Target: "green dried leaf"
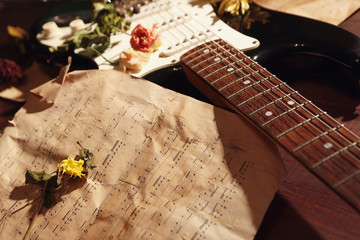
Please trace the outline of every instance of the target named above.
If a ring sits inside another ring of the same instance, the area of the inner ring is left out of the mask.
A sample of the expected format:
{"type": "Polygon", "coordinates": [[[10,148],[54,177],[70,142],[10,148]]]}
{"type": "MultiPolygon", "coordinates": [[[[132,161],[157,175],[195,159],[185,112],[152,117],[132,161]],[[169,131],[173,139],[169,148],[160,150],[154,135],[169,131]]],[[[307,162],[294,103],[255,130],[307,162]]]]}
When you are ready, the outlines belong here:
{"type": "Polygon", "coordinates": [[[80,49],[80,53],[84,54],[85,53],[88,55],[90,52],[92,57],[101,56],[108,62],[113,65],[119,65],[115,62],[111,61],[107,59],[102,55],[105,51],[111,44],[110,40],[110,36],[119,32],[127,32],[130,28],[130,22],[126,20],[126,15],[118,9],[117,9],[113,3],[109,2],[102,3],[97,3],[93,5],[93,18],[90,26],[84,29],[77,31],[70,36],[62,45],[54,48],[49,48],[50,52],[55,53],[68,53],[69,55],[74,54],[76,49],[80,49]]]}
{"type": "Polygon", "coordinates": [[[93,153],[92,153],[87,149],[81,148],[83,149],[80,149],[78,154],[81,159],[83,159],[86,167],[92,169],[96,167],[96,165],[93,165],[92,162],[93,153]]]}
{"type": "Polygon", "coordinates": [[[51,176],[45,172],[43,171],[40,172],[36,171],[27,170],[26,174],[25,178],[26,176],[25,182],[28,183],[34,183],[34,181],[37,182],[45,181],[49,180],[51,176]]]}

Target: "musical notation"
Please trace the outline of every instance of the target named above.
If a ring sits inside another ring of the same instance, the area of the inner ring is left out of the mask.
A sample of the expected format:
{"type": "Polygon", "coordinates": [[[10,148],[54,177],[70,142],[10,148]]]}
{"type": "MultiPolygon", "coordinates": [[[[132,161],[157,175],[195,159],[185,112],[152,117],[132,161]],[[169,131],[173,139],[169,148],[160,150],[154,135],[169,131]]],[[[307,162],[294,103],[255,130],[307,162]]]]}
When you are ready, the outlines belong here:
{"type": "MultiPolygon", "coordinates": [[[[78,153],[77,141],[94,153],[93,161],[97,167],[89,172],[85,181],[62,188],[54,208],[41,210],[28,239],[88,239],[121,238],[128,239],[169,238],[175,235],[190,239],[209,239],[229,230],[222,224],[226,222],[234,226],[233,234],[242,234],[243,229],[235,226],[248,226],[253,235],[256,229],[252,220],[238,219],[245,212],[249,215],[249,201],[266,191],[266,196],[273,194],[279,181],[282,169],[275,153],[261,145],[266,150],[268,166],[262,172],[262,158],[258,153],[258,148],[248,144],[251,134],[246,132],[246,141],[242,138],[244,127],[236,115],[221,110],[217,116],[212,106],[161,88],[151,83],[134,79],[113,70],[88,72],[85,79],[81,78],[62,86],[54,105],[39,112],[29,114],[25,111],[14,118],[15,126],[6,130],[0,140],[0,180],[4,182],[0,187],[0,222],[1,236],[18,238],[24,234],[28,226],[37,201],[32,205],[27,203],[26,194],[15,196],[13,187],[24,185],[24,173],[28,168],[43,171],[55,169],[61,160],[78,153]],[[213,121],[221,116],[227,118],[225,123],[213,121]],[[260,190],[250,184],[255,181],[261,186],[260,190]],[[227,127],[241,125],[240,129],[227,127]]],[[[265,209],[272,197],[265,197],[265,202],[257,208],[265,209]]]]}

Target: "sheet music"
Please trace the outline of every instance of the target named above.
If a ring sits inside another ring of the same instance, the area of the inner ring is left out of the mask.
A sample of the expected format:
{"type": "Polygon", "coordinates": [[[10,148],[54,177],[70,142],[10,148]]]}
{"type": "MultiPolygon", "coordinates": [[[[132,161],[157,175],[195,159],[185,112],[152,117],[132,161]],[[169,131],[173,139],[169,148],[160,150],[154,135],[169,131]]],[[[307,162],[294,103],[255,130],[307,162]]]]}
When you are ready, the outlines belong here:
{"type": "Polygon", "coordinates": [[[331,24],[338,25],[346,19],[352,14],[359,9],[360,5],[360,0],[314,0],[310,1],[306,0],[300,0],[296,1],[288,0],[254,0],[255,3],[265,8],[271,9],[277,11],[281,11],[286,13],[293,14],[322,21],[326,22],[331,24]]]}
{"type": "Polygon", "coordinates": [[[87,178],[80,181],[76,179],[59,193],[56,205],[50,209],[42,208],[32,228],[29,239],[217,239],[249,239],[253,238],[266,210],[276,191],[284,174],[283,166],[273,145],[237,115],[158,86],[145,80],[133,78],[115,70],[92,70],[60,73],[59,77],[35,90],[27,102],[16,115],[0,139],[0,239],[21,239],[26,232],[39,201],[32,193],[37,187],[31,184],[25,185],[25,173],[27,169],[50,172],[54,171],[61,160],[77,154],[79,148],[77,142],[94,153],[93,163],[98,166],[89,172],[87,178]]]}

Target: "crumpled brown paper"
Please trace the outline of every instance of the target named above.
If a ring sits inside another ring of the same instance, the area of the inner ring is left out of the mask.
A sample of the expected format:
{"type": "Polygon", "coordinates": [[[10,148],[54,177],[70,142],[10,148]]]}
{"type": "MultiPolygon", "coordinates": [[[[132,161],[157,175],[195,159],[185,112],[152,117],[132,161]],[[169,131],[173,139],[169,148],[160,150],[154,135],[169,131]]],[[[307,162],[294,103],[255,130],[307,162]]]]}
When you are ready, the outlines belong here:
{"type": "Polygon", "coordinates": [[[34,193],[36,186],[25,183],[25,170],[30,170],[51,172],[56,170],[60,161],[76,154],[79,148],[77,142],[94,153],[93,162],[97,167],[89,171],[86,179],[76,181],[64,187],[56,198],[56,205],[49,209],[43,207],[30,229],[29,239],[219,239],[252,239],[255,234],[284,174],[284,168],[274,145],[256,131],[237,115],[166,89],[145,80],[133,78],[115,70],[91,70],[60,74],[59,79],[53,80],[34,90],[12,121],[12,127],[6,128],[0,140],[0,239],[22,239],[36,213],[39,200],[34,193]]]}
{"type": "Polygon", "coordinates": [[[295,1],[293,0],[254,0],[255,3],[263,7],[275,10],[297,15],[314,19],[326,22],[331,24],[338,25],[351,15],[353,13],[360,8],[360,0],[300,0],[295,1]]]}

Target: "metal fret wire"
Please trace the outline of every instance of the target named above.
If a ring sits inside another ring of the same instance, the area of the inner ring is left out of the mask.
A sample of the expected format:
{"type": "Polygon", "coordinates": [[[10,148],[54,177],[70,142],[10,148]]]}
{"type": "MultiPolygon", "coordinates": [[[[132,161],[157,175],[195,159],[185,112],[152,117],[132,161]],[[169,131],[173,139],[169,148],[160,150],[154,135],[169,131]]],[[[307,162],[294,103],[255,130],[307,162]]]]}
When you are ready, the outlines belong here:
{"type": "MultiPolygon", "coordinates": [[[[268,81],[268,78],[273,77],[271,76],[264,78],[254,83],[250,84],[247,86],[233,93],[227,97],[227,101],[228,100],[240,93],[261,83],[264,81],[268,81]]],[[[257,71],[246,75],[241,77],[235,81],[230,83],[232,85],[246,78],[249,78],[253,76],[253,73],[256,73],[257,71]]],[[[219,89],[219,91],[221,91],[230,86],[230,84],[227,84],[227,85],[219,89]]]]}
{"type": "Polygon", "coordinates": [[[321,112],[321,113],[316,115],[311,118],[308,119],[303,122],[302,122],[297,125],[296,125],[289,129],[284,132],[283,132],[277,136],[276,135],[276,139],[278,139],[283,136],[292,131],[308,122],[309,122],[315,119],[320,119],[318,118],[328,113],[324,112],[321,112]]]}
{"type": "Polygon", "coordinates": [[[360,143],[358,142],[354,142],[349,145],[341,149],[329,156],[314,164],[312,167],[314,169],[322,164],[328,160],[341,153],[346,151],[351,148],[354,147],[360,143]]]}
{"type": "MultiPolygon", "coordinates": [[[[245,101],[237,105],[237,107],[239,107],[263,95],[265,94],[263,93],[272,93],[272,90],[277,89],[279,90],[281,86],[285,85],[285,83],[282,83],[278,84],[270,88],[265,89],[264,91],[260,92],[257,94],[251,97],[245,101]]],[[[272,101],[269,99],[268,99],[268,100],[272,101]]]]}
{"type": "Polygon", "coordinates": [[[329,133],[337,131],[339,129],[345,127],[343,126],[345,125],[341,124],[337,126],[332,128],[325,132],[323,132],[323,133],[308,141],[294,149],[293,150],[292,152],[294,153],[300,150],[311,143],[316,141],[322,137],[327,136],[325,135],[329,135],[329,133]]]}
{"type": "MultiPolygon", "coordinates": [[[[214,74],[220,71],[225,69],[226,68],[227,68],[232,65],[236,65],[236,62],[231,62],[230,64],[217,69],[216,71],[215,69],[215,71],[208,74],[203,77],[205,79],[209,77],[209,76],[214,74]]],[[[202,69],[202,70],[197,73],[200,73],[205,70],[207,69],[205,68],[202,69]]],[[[205,60],[200,63],[200,64],[204,62],[204,61],[208,61],[208,59],[205,60]]],[[[232,72],[228,72],[228,74],[234,73],[232,72]]],[[[227,58],[224,59],[223,57],[223,60],[227,60],[227,58]]],[[[211,66],[213,65],[209,65],[207,68],[211,66]]],[[[219,55],[221,56],[220,53],[219,55]]],[[[238,70],[240,70],[239,68],[238,70]]]]}
{"type": "MultiPolygon", "coordinates": [[[[320,129],[309,121],[308,122],[308,118],[305,119],[304,117],[297,112],[294,113],[299,117],[305,120],[304,122],[300,122],[299,124],[305,123],[305,121],[312,125],[313,128],[320,133],[324,133],[324,131],[320,129]]],[[[348,138],[338,132],[334,132],[340,137],[347,142],[352,143],[348,138]]],[[[304,144],[300,147],[302,148],[311,143],[317,140],[318,140],[322,141],[325,145],[326,142],[325,142],[319,138],[316,137],[312,139],[316,139],[313,141],[308,141],[306,145],[304,144]]],[[[310,110],[307,108],[302,108],[306,111],[311,115],[313,115],[312,120],[316,119],[316,115],[310,110]]],[[[319,122],[321,122],[324,126],[328,128],[332,126],[327,123],[323,119],[319,118],[319,122]]],[[[339,147],[343,146],[340,142],[339,144],[338,141],[329,135],[328,137],[333,140],[334,143],[339,147]]],[[[332,157],[336,157],[335,156],[340,154],[340,152],[336,151],[332,157]]],[[[324,136],[328,135],[331,131],[327,131],[322,135],[324,136]]],[[[322,115],[326,114],[321,110],[314,105],[312,105],[323,113],[322,115]]],[[[359,161],[352,153],[351,155],[355,160],[359,161]]],[[[276,101],[266,98],[275,104],[276,101]]],[[[265,75],[261,75],[259,74],[260,77],[267,78],[265,75]]],[[[299,95],[304,100],[310,102],[303,97],[304,96],[299,95]]],[[[293,99],[291,97],[288,99],[291,99],[296,102],[298,102],[297,100],[293,99]]],[[[280,91],[284,93],[283,89],[279,89],[280,91]]],[[[237,55],[233,55],[233,57],[237,58],[237,55]]],[[[256,70],[252,68],[251,69],[255,72],[257,71],[256,70]]],[[[299,121],[293,118],[291,118],[297,122],[299,121]]],[[[272,85],[274,84],[271,82],[267,82],[272,85]]],[[[287,107],[290,109],[286,104],[283,104],[287,107]]],[[[258,67],[262,68],[259,64],[258,67]]],[[[206,46],[210,46],[207,43],[206,46]]],[[[268,74],[272,74],[270,73],[268,72],[268,74]]],[[[293,89],[291,88],[289,87],[289,89],[293,89]]],[[[217,44],[216,42],[213,43],[217,44]]],[[[197,52],[200,51],[199,49],[197,52]]],[[[294,90],[293,95],[295,92],[294,90]]],[[[331,159],[330,157],[328,160],[331,159]]],[[[267,71],[266,68],[265,71],[267,71]]]]}
{"type": "Polygon", "coordinates": [[[344,184],[350,180],[354,178],[358,175],[360,174],[360,170],[356,171],[356,172],[341,180],[337,183],[331,186],[335,187],[333,188],[338,188],[340,186],[344,184]]]}
{"type": "Polygon", "coordinates": [[[305,106],[312,103],[310,102],[312,101],[308,101],[306,102],[305,102],[294,107],[284,112],[279,115],[278,115],[273,118],[262,124],[262,128],[263,127],[285,115],[291,113],[289,112],[294,112],[296,110],[305,106]]]}
{"type": "MultiPolygon", "coordinates": [[[[217,53],[210,58],[208,58],[192,66],[192,68],[194,68],[198,66],[206,61],[208,61],[210,59],[218,57],[225,53],[226,52],[219,52],[221,53],[217,53]]],[[[212,63],[214,64],[210,64],[204,68],[197,72],[200,73],[210,67],[217,63],[217,62],[212,63]]],[[[200,57],[204,55],[199,55],[198,57],[194,58],[187,62],[188,64],[200,57]]],[[[225,51],[227,52],[232,51],[230,50],[232,49],[228,49],[228,50],[225,51]]],[[[222,69],[222,68],[215,70],[218,71],[222,69]]],[[[221,59],[226,59],[229,57],[224,58],[224,57],[221,59]]],[[[204,80],[206,77],[208,76],[204,76],[204,80]]],[[[234,64],[237,62],[232,63],[234,64]]],[[[223,67],[228,67],[226,66],[225,66],[223,67]]],[[[207,52],[208,53],[211,51],[207,52]]]]}
{"type": "MultiPolygon", "coordinates": [[[[291,118],[297,122],[299,122],[299,124],[291,128],[297,128],[306,123],[307,123],[311,124],[314,129],[320,133],[323,133],[324,131],[320,129],[310,122],[313,120],[317,118],[318,118],[321,123],[326,127],[331,127],[329,124],[319,117],[325,114],[327,114],[314,105],[312,106],[316,108],[322,113],[317,115],[316,115],[310,110],[306,108],[303,109],[308,112],[311,115],[313,115],[313,117],[309,119],[296,112],[294,113],[300,118],[305,120],[302,122],[300,122],[290,116],[291,118]]],[[[271,77],[265,77],[262,73],[261,75],[261,71],[253,69],[253,63],[250,64],[239,69],[241,70],[245,67],[248,67],[253,71],[250,76],[252,81],[253,80],[259,82],[258,80],[254,79],[254,77],[252,77],[253,73],[257,74],[262,78],[263,78],[267,79],[271,77]]],[[[286,95],[280,97],[275,94],[272,91],[271,94],[276,99],[274,100],[267,98],[269,97],[263,96],[265,97],[271,102],[262,108],[265,108],[271,105],[271,104],[275,104],[286,98],[286,95]]],[[[211,51],[214,52],[213,48],[208,48],[213,45],[213,44],[218,45],[218,49],[220,48],[224,49],[224,47],[216,42],[214,40],[210,46],[207,42],[207,41],[197,38],[199,41],[204,43],[207,48],[211,51]]],[[[344,140],[350,143],[352,143],[347,137],[340,133],[336,131],[336,135],[337,134],[344,140]]],[[[260,67],[260,70],[265,70],[268,74],[272,74],[264,68],[257,64],[259,63],[253,62],[260,67]]],[[[244,63],[242,59],[238,59],[237,55],[236,54],[231,56],[244,63]]],[[[334,155],[334,156],[330,155],[329,159],[330,159],[335,156],[334,154],[336,154],[337,155],[341,153],[338,151],[333,154],[334,155]]],[[[343,144],[338,144],[336,140],[334,138],[333,141],[336,145],[340,146],[343,144]]],[[[290,99],[298,103],[300,103],[298,101],[294,99],[289,96],[289,100],[290,99]]],[[[293,94],[297,94],[297,92],[295,91],[291,93],[286,93],[288,94],[292,95],[293,94]]],[[[291,90],[293,89],[290,87],[285,83],[284,85],[286,86],[291,90]]],[[[279,92],[285,93],[281,88],[279,88],[279,92]]],[[[292,109],[286,104],[283,105],[288,108],[290,109],[288,111],[292,109]]],[[[266,81],[271,85],[273,85],[273,83],[267,80],[264,81],[266,81]]],[[[290,132],[288,129],[287,131],[282,134],[284,135],[289,132],[290,132]]],[[[302,99],[306,100],[303,96],[299,95],[302,99]]],[[[331,116],[327,116],[332,120],[334,120],[331,116]]],[[[249,57],[244,54],[245,58],[249,58],[249,57]]],[[[264,86],[263,86],[259,83],[262,88],[264,88],[264,86]]],[[[325,135],[329,134],[328,130],[325,135]]],[[[217,54],[213,56],[214,57],[219,54],[215,52],[217,54]]],[[[190,31],[192,30],[190,29],[186,26],[190,31]]],[[[327,137],[331,138],[333,137],[329,136],[327,137]]],[[[226,49],[224,50],[228,51],[231,49],[227,50],[226,49]]],[[[236,74],[237,69],[234,73],[236,74]]],[[[193,54],[197,52],[197,51],[193,53],[191,54],[193,54]]],[[[256,112],[257,112],[261,110],[257,110],[256,112]]],[[[356,157],[355,159],[359,161],[356,157]]],[[[355,144],[356,148],[357,144],[355,144]]]]}
{"type": "MultiPolygon", "coordinates": [[[[220,92],[225,89],[231,86],[232,85],[237,83],[245,79],[245,78],[249,78],[249,77],[253,76],[254,73],[257,73],[263,70],[261,69],[259,69],[254,72],[247,74],[236,80],[231,82],[224,86],[219,89],[220,92]]],[[[267,80],[263,79],[259,81],[244,88],[244,89],[247,88],[251,87],[262,82],[267,80]]],[[[212,85],[218,81],[223,79],[223,77],[220,78],[215,80],[216,81],[211,82],[212,85]]],[[[227,98],[229,99],[231,95],[227,98]]],[[[243,69],[244,69],[244,67],[240,68],[243,69]]],[[[231,74],[234,72],[229,73],[231,74]]]]}
{"type": "MultiPolygon", "coordinates": [[[[323,159],[315,165],[318,166],[326,162],[327,161],[353,147],[357,147],[357,149],[359,149],[358,144],[359,146],[359,143],[350,141],[350,139],[345,136],[337,131],[334,132],[344,140],[350,144],[343,148],[334,152],[333,154],[323,159]]],[[[323,115],[327,114],[317,107],[318,106],[312,105],[322,113],[312,117],[310,121],[309,119],[307,119],[303,122],[299,123],[296,127],[296,128],[306,123],[306,122],[310,122],[314,119],[318,118],[321,123],[322,122],[325,126],[332,126],[317,116],[321,115],[323,115]]],[[[326,131],[324,135],[322,136],[326,136],[326,135],[335,142],[337,146],[342,146],[343,144],[335,140],[333,137],[329,136],[330,131],[326,131]]],[[[315,141],[319,139],[320,138],[316,138],[300,146],[302,148],[315,141]]],[[[352,157],[358,162],[360,162],[360,161],[354,154],[350,152],[352,157]]],[[[261,126],[263,126],[271,122],[276,118],[279,118],[280,116],[276,117],[275,117],[264,124],[261,126]]],[[[305,110],[309,113],[313,115],[313,112],[309,111],[310,110],[306,108],[302,108],[305,110]]],[[[319,129],[312,124],[315,129],[321,132],[323,132],[323,130],[319,129]]],[[[336,130],[340,129],[341,128],[345,128],[344,125],[340,125],[336,130]]],[[[296,114],[302,118],[302,116],[297,113],[296,114]]],[[[328,116],[330,119],[334,120],[332,117],[328,116]]],[[[296,150],[296,151],[300,150],[299,146],[296,150]]],[[[284,115],[288,112],[286,112],[280,115],[284,115]]],[[[305,98],[301,96],[304,100],[306,100],[305,98]]],[[[305,103],[305,104],[309,102],[310,104],[310,101],[306,102],[305,103]]],[[[288,129],[286,132],[290,132],[288,129]]]]}
{"type": "Polygon", "coordinates": [[[280,98],[277,99],[272,102],[269,103],[265,105],[250,113],[249,116],[251,116],[256,113],[257,113],[262,110],[275,103],[279,101],[281,101],[288,97],[289,97],[294,94],[298,94],[298,91],[294,91],[296,92],[289,93],[285,95],[280,98]]]}

